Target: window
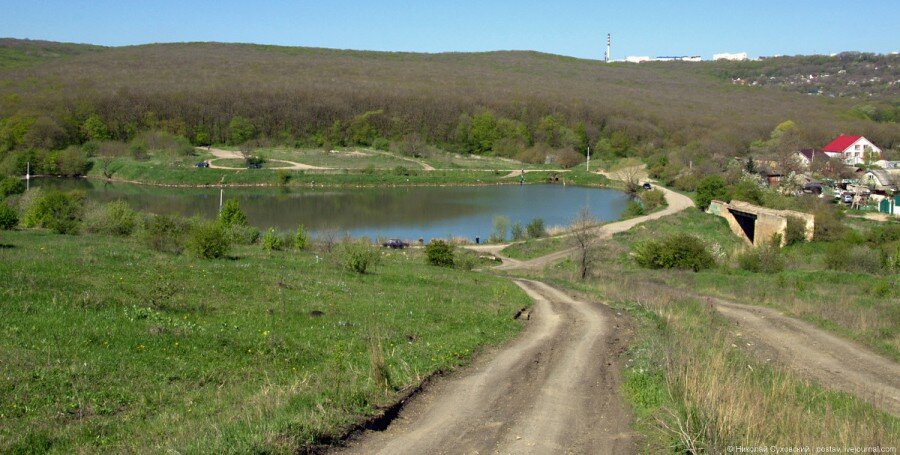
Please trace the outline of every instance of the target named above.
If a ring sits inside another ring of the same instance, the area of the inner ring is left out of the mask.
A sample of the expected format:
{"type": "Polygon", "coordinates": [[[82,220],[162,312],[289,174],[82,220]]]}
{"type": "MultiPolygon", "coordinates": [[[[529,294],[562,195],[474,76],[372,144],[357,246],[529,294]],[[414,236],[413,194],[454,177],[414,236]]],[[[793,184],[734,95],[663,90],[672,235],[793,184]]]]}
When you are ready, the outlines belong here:
{"type": "Polygon", "coordinates": [[[860,144],[856,144],[855,146],[855,150],[859,150],[861,149],[861,145],[860,144]]]}

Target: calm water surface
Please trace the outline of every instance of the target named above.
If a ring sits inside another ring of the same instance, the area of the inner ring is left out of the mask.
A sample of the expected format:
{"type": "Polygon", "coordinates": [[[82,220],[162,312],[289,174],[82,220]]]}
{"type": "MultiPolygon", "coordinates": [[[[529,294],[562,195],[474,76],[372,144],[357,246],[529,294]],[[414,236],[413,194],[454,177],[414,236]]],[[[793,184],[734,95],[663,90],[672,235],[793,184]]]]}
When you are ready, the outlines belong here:
{"type": "MultiPolygon", "coordinates": [[[[302,224],[315,233],[333,230],[353,236],[384,237],[411,239],[455,236],[471,238],[489,236],[495,216],[502,215],[526,225],[533,218],[542,218],[546,226],[569,225],[581,208],[587,207],[595,218],[605,221],[617,219],[627,204],[627,196],[617,190],[554,185],[505,185],[501,186],[470,186],[326,189],[279,188],[247,189],[224,189],[224,199],[237,199],[253,225],[263,229],[273,227],[279,230],[292,230],[302,224]]],[[[89,200],[102,202],[124,200],[137,210],[159,214],[197,215],[209,218],[215,217],[219,204],[219,189],[176,189],[83,180],[48,180],[36,180],[35,186],[85,190],[89,200]]]]}

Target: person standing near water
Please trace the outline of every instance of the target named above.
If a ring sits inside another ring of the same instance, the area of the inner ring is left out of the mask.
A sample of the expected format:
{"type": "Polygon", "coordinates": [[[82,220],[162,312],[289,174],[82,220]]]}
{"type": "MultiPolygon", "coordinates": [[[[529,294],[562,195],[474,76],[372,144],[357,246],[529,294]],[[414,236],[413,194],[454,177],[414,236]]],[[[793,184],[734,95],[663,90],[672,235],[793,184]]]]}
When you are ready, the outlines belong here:
{"type": "Polygon", "coordinates": [[[521,170],[520,179],[520,185],[524,185],[525,179],[525,170],[523,169],[521,170]]]}

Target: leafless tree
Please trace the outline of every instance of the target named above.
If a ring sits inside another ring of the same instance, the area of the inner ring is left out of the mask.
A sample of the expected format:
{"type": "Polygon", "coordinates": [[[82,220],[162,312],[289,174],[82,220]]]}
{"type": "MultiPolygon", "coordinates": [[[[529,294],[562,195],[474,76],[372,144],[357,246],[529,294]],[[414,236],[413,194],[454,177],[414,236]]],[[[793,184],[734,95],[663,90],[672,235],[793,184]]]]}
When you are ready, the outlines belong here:
{"type": "Polygon", "coordinates": [[[596,253],[597,247],[597,236],[593,229],[597,222],[586,206],[580,211],[572,225],[573,233],[570,240],[577,253],[577,258],[580,276],[583,281],[590,274],[597,257],[596,253]]]}

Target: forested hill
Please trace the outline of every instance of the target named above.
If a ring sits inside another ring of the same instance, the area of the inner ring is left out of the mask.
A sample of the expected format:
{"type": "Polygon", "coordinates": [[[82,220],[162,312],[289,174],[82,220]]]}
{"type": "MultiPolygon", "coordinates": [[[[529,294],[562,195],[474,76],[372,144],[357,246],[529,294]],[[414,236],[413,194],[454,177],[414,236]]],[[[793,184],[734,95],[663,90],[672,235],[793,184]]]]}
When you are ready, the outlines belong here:
{"type": "MultiPolygon", "coordinates": [[[[158,44],[105,48],[7,39],[0,41],[0,55],[28,55],[17,64],[0,64],[0,151],[33,147],[59,147],[92,139],[128,140],[141,130],[158,129],[185,136],[196,143],[253,140],[334,145],[366,144],[376,138],[395,140],[412,137],[459,151],[502,154],[537,144],[578,149],[590,141],[617,152],[685,146],[722,155],[744,153],[753,141],[767,138],[776,125],[792,119],[810,145],[820,144],[839,133],[864,134],[887,149],[900,141],[897,124],[857,115],[860,103],[896,103],[896,85],[876,100],[814,96],[774,88],[735,85],[727,77],[728,63],[696,63],[612,64],[531,52],[505,52],[426,54],[367,52],[217,43],[158,44]]],[[[890,76],[900,80],[894,65],[890,76]]]]}

